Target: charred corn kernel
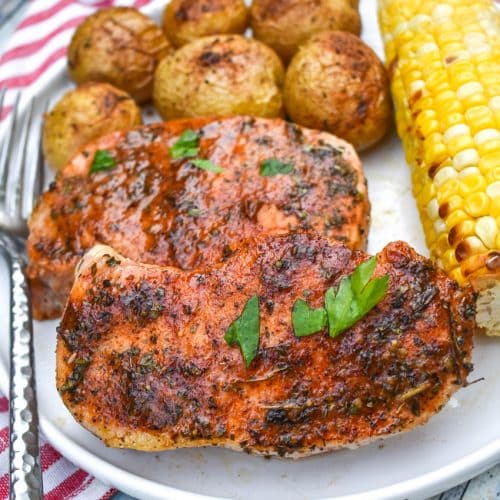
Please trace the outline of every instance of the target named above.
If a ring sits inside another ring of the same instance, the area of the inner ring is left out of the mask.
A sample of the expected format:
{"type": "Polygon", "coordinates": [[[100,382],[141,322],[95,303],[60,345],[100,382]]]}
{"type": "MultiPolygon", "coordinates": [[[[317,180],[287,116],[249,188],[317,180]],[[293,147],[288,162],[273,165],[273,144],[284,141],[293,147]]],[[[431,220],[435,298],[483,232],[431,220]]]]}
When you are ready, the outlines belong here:
{"type": "Polygon", "coordinates": [[[448,245],[454,248],[464,239],[469,236],[475,235],[476,223],[470,220],[471,219],[466,219],[451,228],[449,232],[447,237],[448,245]]]}
{"type": "Polygon", "coordinates": [[[500,335],[500,269],[498,264],[500,249],[500,14],[491,0],[379,0],[380,23],[392,72],[391,83],[398,132],[402,138],[407,160],[411,163],[413,189],[431,255],[446,272],[461,283],[468,279],[479,291],[478,322],[492,334],[500,335]]]}
{"type": "Polygon", "coordinates": [[[464,204],[463,196],[456,195],[452,195],[447,197],[439,207],[439,214],[443,219],[450,213],[458,209],[462,209],[464,204]]]}

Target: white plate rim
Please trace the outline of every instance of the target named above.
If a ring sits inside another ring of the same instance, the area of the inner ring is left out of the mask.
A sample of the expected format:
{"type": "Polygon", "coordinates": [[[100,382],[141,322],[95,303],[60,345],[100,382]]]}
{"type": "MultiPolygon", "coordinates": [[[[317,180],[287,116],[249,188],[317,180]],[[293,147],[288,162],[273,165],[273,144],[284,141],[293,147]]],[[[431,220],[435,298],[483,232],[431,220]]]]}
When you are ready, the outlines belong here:
{"type": "MultiPolygon", "coordinates": [[[[148,498],[190,500],[214,500],[218,497],[209,496],[182,490],[149,480],[118,467],[96,456],[70,439],[63,433],[44,416],[40,416],[40,427],[43,434],[49,443],[67,459],[105,483],[110,485],[123,492],[136,497],[143,497],[148,491],[148,498]]],[[[412,496],[430,496],[466,480],[486,470],[500,459],[500,438],[466,456],[432,472],[418,476],[412,479],[381,488],[347,496],[327,497],[323,500],[375,500],[380,499],[389,500],[412,496]]],[[[0,389],[4,394],[8,394],[8,369],[0,362],[0,389]]]]}

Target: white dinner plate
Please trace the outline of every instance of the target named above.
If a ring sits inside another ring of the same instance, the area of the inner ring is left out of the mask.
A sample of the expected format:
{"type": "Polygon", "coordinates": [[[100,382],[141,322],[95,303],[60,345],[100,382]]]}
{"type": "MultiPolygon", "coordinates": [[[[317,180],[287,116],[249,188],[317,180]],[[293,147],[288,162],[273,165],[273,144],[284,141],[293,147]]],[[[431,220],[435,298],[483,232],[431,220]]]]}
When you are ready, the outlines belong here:
{"type": "MultiPolygon", "coordinates": [[[[35,349],[39,406],[42,431],[51,444],[70,460],[96,477],[133,496],[151,499],[189,499],[215,497],[246,499],[274,499],[362,498],[377,499],[424,498],[454,485],[487,469],[500,459],[500,339],[477,338],[474,353],[475,369],[470,378],[484,380],[459,391],[444,409],[426,425],[410,432],[354,450],[345,450],[294,461],[283,459],[267,459],[222,449],[189,449],[150,454],[142,452],[110,449],[75,422],[62,403],[55,388],[55,342],[57,321],[35,323],[35,349]]],[[[384,142],[362,157],[367,178],[372,206],[372,221],[369,242],[369,252],[378,252],[386,243],[397,239],[406,240],[422,253],[427,253],[411,190],[408,168],[397,136],[393,131],[384,142]]],[[[0,267],[0,333],[0,388],[5,395],[8,391],[8,288],[5,268],[0,267]]],[[[70,84],[67,78],[63,60],[39,80],[36,92],[42,97],[58,98],[70,84]]],[[[363,38],[382,56],[382,46],[377,25],[375,0],[363,0],[361,4],[363,23],[363,38]]],[[[159,20],[160,10],[156,2],[143,11],[159,20]]]]}

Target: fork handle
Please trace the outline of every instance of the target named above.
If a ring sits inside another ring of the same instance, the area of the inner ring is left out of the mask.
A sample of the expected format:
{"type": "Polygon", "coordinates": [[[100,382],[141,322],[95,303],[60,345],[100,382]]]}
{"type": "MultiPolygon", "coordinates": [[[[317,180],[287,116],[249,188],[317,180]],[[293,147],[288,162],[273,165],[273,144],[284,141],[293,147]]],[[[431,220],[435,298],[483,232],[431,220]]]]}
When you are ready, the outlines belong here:
{"type": "Polygon", "coordinates": [[[31,304],[29,286],[21,259],[11,254],[9,259],[11,282],[11,303],[10,326],[11,355],[10,376],[10,499],[43,499],[42,477],[40,463],[38,425],[38,417],[35,382],[32,327],[31,304]]]}

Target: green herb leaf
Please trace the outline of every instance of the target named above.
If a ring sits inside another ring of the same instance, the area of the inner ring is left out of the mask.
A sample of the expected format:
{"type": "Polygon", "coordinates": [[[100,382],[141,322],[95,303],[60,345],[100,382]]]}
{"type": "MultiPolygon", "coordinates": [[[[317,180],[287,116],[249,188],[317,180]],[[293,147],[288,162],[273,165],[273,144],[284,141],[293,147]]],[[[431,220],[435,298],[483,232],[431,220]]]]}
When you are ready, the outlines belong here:
{"type": "Polygon", "coordinates": [[[199,144],[200,134],[190,129],[186,129],[181,135],[179,139],[173,145],[169,150],[170,156],[174,159],[189,158],[194,157],[198,154],[199,148],[199,144]]]}
{"type": "Polygon", "coordinates": [[[191,160],[191,163],[197,167],[204,170],[210,171],[216,173],[220,173],[224,172],[224,168],[221,167],[213,163],[209,160],[205,159],[193,159],[195,160],[191,160]]]}
{"type": "Polygon", "coordinates": [[[324,308],[312,309],[306,302],[301,299],[298,299],[293,306],[292,315],[292,322],[295,336],[300,337],[311,335],[320,331],[326,326],[327,320],[327,315],[324,308]]]}
{"type": "Polygon", "coordinates": [[[239,345],[247,368],[257,354],[260,331],[260,326],[259,305],[258,296],[255,295],[248,300],[240,316],[230,325],[225,334],[224,338],[227,344],[231,345],[235,344],[239,345]]]}
{"type": "Polygon", "coordinates": [[[369,259],[358,266],[357,267],[352,274],[351,278],[352,282],[352,288],[355,295],[359,295],[367,284],[372,276],[376,266],[376,257],[374,256],[369,259]]]}
{"type": "Polygon", "coordinates": [[[273,176],[279,174],[288,174],[292,172],[295,166],[291,163],[286,163],[276,158],[270,158],[263,161],[260,166],[260,176],[273,176]]]}
{"type": "Polygon", "coordinates": [[[96,150],[93,161],[89,171],[90,174],[95,173],[101,171],[109,170],[115,167],[116,163],[114,158],[111,153],[107,150],[96,150]]]}
{"type": "Polygon", "coordinates": [[[193,207],[188,210],[187,215],[191,217],[198,217],[202,215],[204,211],[196,207],[193,207]]]}
{"type": "Polygon", "coordinates": [[[359,265],[352,274],[342,279],[337,290],[333,288],[328,289],[325,295],[325,306],[327,314],[329,327],[329,336],[335,337],[352,326],[363,317],[384,298],[387,292],[389,281],[389,275],[385,275],[374,279],[370,281],[376,266],[376,258],[372,257],[367,261],[359,265]]]}

